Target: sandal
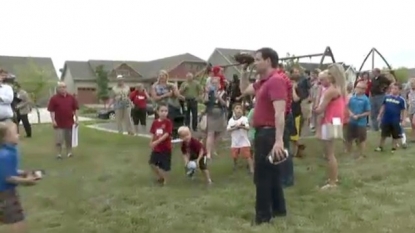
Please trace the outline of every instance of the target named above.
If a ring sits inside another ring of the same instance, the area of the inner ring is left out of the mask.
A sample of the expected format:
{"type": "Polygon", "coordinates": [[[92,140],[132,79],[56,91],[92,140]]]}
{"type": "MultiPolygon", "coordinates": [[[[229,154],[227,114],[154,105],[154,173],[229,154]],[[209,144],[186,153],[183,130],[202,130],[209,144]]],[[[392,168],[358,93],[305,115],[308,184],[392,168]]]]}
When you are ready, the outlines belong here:
{"type": "Polygon", "coordinates": [[[334,188],[338,187],[337,186],[336,184],[327,184],[323,186],[319,189],[324,190],[326,190],[334,188]]]}

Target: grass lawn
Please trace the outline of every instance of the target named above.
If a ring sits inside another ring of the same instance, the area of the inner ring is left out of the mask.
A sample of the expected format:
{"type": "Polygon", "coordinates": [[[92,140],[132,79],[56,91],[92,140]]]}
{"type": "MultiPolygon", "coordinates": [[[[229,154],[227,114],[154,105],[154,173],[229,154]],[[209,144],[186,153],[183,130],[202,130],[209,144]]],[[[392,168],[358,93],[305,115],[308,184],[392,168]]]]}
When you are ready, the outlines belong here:
{"type": "MultiPolygon", "coordinates": [[[[216,159],[210,167],[214,184],[210,188],[206,188],[199,173],[195,181],[186,179],[182,166],[181,156],[176,148],[173,161],[173,169],[170,183],[165,187],[160,187],[154,184],[147,162],[149,153],[148,140],[102,132],[84,127],[80,129],[80,147],[75,151],[76,157],[59,161],[55,160],[52,145],[52,130],[48,125],[34,127],[34,139],[21,139],[22,168],[44,168],[48,174],[41,183],[33,187],[22,187],[20,191],[31,232],[40,233],[156,233],[160,232],[177,233],[197,232],[218,233],[251,232],[272,233],[279,232],[318,233],[349,232],[366,233],[377,233],[381,232],[406,233],[413,232],[415,228],[415,149],[400,150],[392,156],[389,152],[378,154],[367,152],[368,158],[357,162],[350,159],[345,155],[339,156],[341,184],[337,190],[321,191],[317,188],[325,179],[325,162],[321,157],[320,144],[314,139],[308,139],[307,158],[295,161],[296,186],[286,189],[288,217],[274,221],[274,224],[257,227],[250,227],[254,209],[254,187],[251,178],[243,168],[233,173],[228,150],[220,151],[221,157],[216,159]]],[[[368,152],[374,148],[377,137],[372,134],[368,152]]],[[[342,149],[339,143],[338,151],[342,149]]]]}

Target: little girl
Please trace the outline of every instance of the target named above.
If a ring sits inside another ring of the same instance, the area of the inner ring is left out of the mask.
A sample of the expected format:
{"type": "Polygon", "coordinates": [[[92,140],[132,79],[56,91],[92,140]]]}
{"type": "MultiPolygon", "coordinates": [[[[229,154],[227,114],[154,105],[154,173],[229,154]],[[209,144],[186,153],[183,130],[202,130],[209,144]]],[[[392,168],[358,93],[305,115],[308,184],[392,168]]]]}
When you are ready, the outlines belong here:
{"type": "Polygon", "coordinates": [[[19,140],[17,132],[17,128],[15,124],[11,122],[0,122],[0,205],[0,223],[9,225],[10,229],[8,232],[17,233],[26,232],[23,211],[16,188],[19,185],[34,185],[40,178],[21,170],[18,170],[19,162],[17,146],[19,140]]]}

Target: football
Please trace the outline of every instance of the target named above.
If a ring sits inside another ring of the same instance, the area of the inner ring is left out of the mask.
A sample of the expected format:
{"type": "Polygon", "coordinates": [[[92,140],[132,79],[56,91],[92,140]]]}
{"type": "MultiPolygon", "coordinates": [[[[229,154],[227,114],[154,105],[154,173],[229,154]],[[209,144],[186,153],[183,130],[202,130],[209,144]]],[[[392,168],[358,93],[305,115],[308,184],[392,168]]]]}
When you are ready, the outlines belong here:
{"type": "Polygon", "coordinates": [[[190,170],[195,170],[197,167],[197,165],[195,161],[189,161],[187,165],[187,169],[190,170]]]}

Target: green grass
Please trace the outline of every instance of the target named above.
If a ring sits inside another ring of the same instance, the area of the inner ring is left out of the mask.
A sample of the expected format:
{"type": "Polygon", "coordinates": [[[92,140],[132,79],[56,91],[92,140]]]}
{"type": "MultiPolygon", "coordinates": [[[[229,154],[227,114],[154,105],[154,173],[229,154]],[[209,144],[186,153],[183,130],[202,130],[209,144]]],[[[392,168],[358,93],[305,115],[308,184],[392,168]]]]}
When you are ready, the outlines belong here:
{"type": "MultiPolygon", "coordinates": [[[[307,140],[307,155],[305,159],[295,161],[296,185],[285,192],[289,214],[286,218],[275,220],[272,225],[253,227],[249,226],[254,210],[254,188],[251,177],[242,169],[234,173],[228,151],[224,149],[220,150],[221,157],[214,160],[210,167],[214,184],[209,188],[204,186],[200,173],[193,182],[184,177],[180,152],[175,150],[170,184],[164,188],[153,184],[153,179],[147,164],[149,152],[147,140],[97,131],[84,127],[80,129],[80,147],[75,150],[76,157],[59,161],[54,159],[52,140],[52,129],[48,126],[35,126],[34,138],[21,140],[22,168],[44,168],[48,174],[37,186],[20,188],[20,193],[31,231],[37,233],[74,233],[78,232],[95,233],[156,233],[160,232],[179,233],[196,232],[219,233],[250,232],[273,233],[277,232],[314,233],[351,233],[377,233],[381,232],[408,233],[415,229],[415,164],[414,149],[400,150],[393,156],[387,152],[379,154],[371,152],[375,145],[376,137],[372,135],[369,143],[368,158],[357,162],[344,155],[339,156],[341,183],[337,190],[322,191],[317,188],[325,179],[325,162],[321,157],[321,146],[315,139],[307,140]]],[[[341,152],[341,143],[337,148],[341,152]]]]}

